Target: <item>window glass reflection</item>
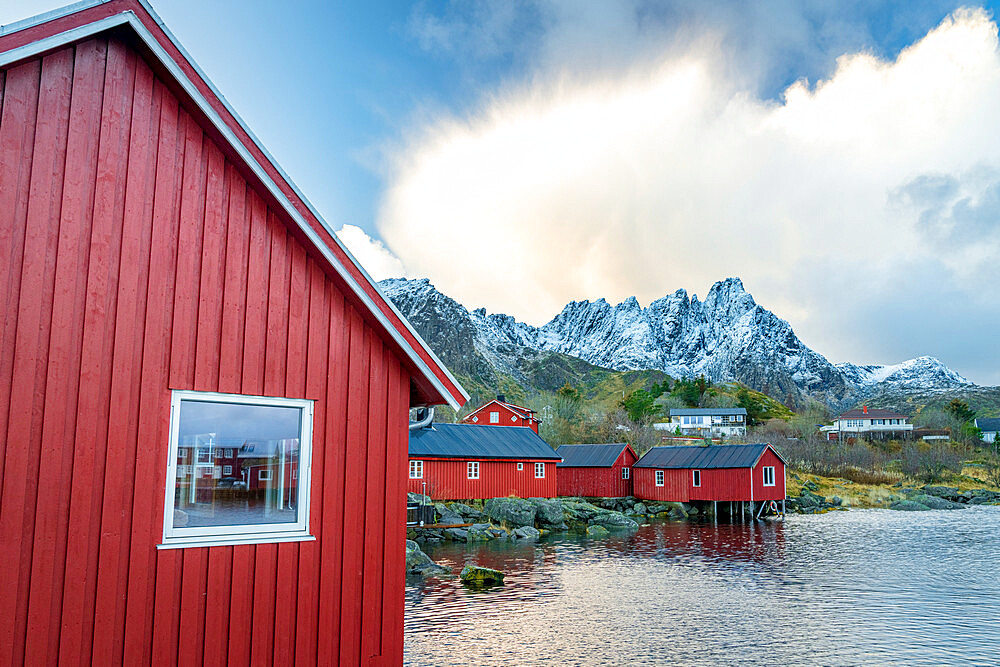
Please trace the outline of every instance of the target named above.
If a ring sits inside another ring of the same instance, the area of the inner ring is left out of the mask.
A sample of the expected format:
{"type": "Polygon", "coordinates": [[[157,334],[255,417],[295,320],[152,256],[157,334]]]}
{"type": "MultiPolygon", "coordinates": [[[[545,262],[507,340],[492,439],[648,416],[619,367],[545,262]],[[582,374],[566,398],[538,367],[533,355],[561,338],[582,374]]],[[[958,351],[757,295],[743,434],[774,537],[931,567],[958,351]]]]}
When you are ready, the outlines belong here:
{"type": "Polygon", "coordinates": [[[300,408],[182,400],[180,406],[173,527],[230,526],[252,524],[293,523],[297,521],[300,440],[302,412],[300,408]]]}

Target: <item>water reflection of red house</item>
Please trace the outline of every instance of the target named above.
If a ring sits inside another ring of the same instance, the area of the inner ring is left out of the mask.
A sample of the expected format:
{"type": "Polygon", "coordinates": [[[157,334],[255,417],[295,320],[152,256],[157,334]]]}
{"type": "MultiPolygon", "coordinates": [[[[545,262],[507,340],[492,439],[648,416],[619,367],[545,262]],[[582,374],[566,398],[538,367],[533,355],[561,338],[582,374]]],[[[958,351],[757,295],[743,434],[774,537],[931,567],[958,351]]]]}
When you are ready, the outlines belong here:
{"type": "Polygon", "coordinates": [[[779,501],[785,499],[785,462],[770,444],[654,447],[633,465],[635,497],[647,500],[687,502],[698,501],[742,501],[746,502],[779,501]]]}
{"type": "Polygon", "coordinates": [[[632,472],[631,467],[638,458],[630,446],[624,443],[613,444],[583,444],[563,445],[557,448],[557,453],[564,459],[557,464],[557,484],[559,496],[603,497],[627,497],[633,494],[632,472]]]}

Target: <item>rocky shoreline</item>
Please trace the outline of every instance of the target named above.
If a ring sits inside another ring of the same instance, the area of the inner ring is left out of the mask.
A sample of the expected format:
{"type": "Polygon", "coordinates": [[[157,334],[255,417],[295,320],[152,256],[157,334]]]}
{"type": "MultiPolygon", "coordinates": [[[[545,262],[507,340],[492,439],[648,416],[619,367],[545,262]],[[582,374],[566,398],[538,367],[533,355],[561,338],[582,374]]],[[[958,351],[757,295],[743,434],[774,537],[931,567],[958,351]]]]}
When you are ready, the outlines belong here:
{"type": "MultiPolygon", "coordinates": [[[[906,511],[922,511],[938,509],[952,510],[965,508],[971,505],[1000,504],[1000,492],[987,489],[973,489],[962,491],[955,487],[928,485],[921,487],[905,487],[900,483],[888,489],[881,500],[887,509],[906,511]]],[[[786,501],[787,511],[802,514],[814,514],[837,510],[847,509],[849,505],[844,499],[836,495],[828,497],[815,493],[820,487],[815,481],[806,479],[802,484],[799,495],[788,497],[786,501]]]]}

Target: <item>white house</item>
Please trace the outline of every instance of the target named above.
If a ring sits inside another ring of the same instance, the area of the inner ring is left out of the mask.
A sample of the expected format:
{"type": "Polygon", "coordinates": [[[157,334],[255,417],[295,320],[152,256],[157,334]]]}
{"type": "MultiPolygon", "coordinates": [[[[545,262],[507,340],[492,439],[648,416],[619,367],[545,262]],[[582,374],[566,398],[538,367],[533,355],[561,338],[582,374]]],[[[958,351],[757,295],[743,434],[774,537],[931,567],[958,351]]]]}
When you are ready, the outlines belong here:
{"type": "Polygon", "coordinates": [[[982,438],[984,442],[995,442],[996,440],[998,431],[1000,431],[1000,418],[977,418],[974,420],[974,424],[982,433],[982,438]]]}
{"type": "Polygon", "coordinates": [[[699,408],[695,409],[670,409],[670,422],[656,425],[657,429],[675,431],[679,428],[684,435],[708,436],[717,437],[722,436],[745,435],[746,429],[747,414],[745,408],[699,408]]]}
{"type": "Polygon", "coordinates": [[[842,414],[829,426],[822,426],[821,430],[830,440],[842,437],[859,437],[885,439],[896,438],[906,438],[914,428],[913,424],[909,422],[910,417],[893,411],[880,409],[872,409],[864,406],[860,409],[853,409],[842,414]]]}

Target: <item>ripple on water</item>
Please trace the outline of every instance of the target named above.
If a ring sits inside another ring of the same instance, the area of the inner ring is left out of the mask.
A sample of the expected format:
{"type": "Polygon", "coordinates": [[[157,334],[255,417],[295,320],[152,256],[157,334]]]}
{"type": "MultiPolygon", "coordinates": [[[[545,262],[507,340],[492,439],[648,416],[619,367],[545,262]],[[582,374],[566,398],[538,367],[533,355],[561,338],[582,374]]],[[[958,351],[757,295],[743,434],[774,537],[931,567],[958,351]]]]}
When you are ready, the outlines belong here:
{"type": "Polygon", "coordinates": [[[507,572],[505,585],[485,591],[468,590],[456,579],[410,580],[406,589],[405,654],[409,665],[518,665],[556,663],[572,665],[715,664],[1000,664],[1000,507],[979,507],[954,512],[936,511],[917,513],[869,510],[791,517],[784,523],[719,525],[655,522],[630,535],[595,541],[580,537],[558,537],[535,543],[443,544],[428,550],[433,559],[457,572],[471,562],[507,572]]]}

